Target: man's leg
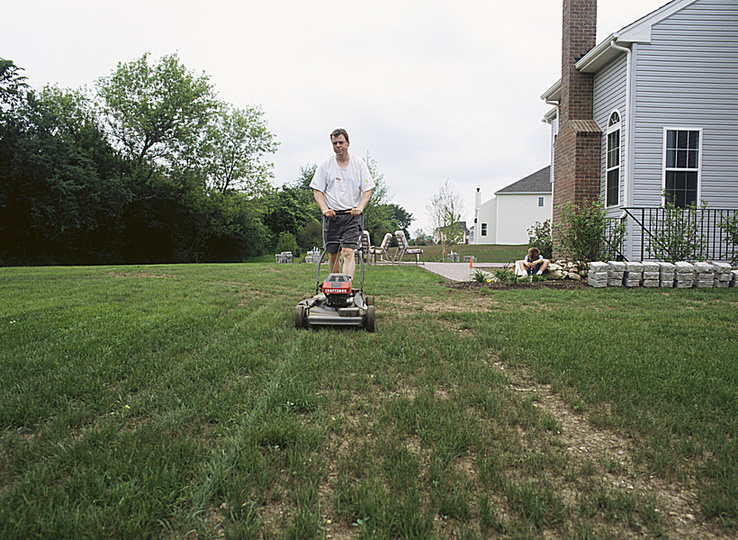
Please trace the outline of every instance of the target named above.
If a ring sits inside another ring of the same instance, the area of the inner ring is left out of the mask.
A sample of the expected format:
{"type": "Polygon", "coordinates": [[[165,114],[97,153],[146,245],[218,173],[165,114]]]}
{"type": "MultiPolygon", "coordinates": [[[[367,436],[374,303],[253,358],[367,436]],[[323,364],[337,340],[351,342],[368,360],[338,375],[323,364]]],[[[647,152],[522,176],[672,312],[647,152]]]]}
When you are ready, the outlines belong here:
{"type": "Polygon", "coordinates": [[[340,260],[340,255],[337,251],[336,253],[328,253],[328,261],[329,273],[340,273],[341,269],[340,260]]]}
{"type": "Polygon", "coordinates": [[[343,262],[343,273],[348,275],[352,280],[355,272],[355,250],[351,248],[342,248],[343,262]]]}

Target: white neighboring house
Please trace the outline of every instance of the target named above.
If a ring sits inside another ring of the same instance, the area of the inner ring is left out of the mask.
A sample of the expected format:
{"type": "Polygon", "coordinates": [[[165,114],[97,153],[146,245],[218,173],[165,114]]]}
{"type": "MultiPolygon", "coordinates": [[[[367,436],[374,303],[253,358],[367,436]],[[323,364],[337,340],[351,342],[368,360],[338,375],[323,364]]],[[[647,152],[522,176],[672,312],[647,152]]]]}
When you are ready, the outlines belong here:
{"type": "Polygon", "coordinates": [[[551,219],[552,211],[552,194],[550,165],[508,186],[497,191],[492,199],[481,203],[481,189],[477,187],[475,207],[475,223],[471,230],[470,244],[527,244],[529,240],[528,229],[536,223],[551,219]]]}

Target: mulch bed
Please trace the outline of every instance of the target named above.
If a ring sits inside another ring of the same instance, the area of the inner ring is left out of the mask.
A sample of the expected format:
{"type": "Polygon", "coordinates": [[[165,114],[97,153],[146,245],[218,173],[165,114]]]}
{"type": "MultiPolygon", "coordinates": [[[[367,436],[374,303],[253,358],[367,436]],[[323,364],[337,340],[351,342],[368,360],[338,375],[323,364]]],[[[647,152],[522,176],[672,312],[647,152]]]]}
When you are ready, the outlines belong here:
{"type": "Polygon", "coordinates": [[[532,282],[522,281],[512,284],[501,282],[486,282],[482,283],[473,281],[469,282],[450,282],[446,285],[452,289],[472,291],[479,291],[485,289],[499,290],[516,289],[553,289],[572,290],[590,288],[585,279],[582,281],[568,280],[546,280],[532,282]]]}

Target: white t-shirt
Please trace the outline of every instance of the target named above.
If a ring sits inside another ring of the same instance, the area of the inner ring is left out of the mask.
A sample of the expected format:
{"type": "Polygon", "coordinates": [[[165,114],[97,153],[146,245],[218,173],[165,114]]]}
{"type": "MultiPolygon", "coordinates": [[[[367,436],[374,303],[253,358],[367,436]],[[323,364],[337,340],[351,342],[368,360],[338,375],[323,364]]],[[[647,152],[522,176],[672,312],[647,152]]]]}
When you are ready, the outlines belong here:
{"type": "Polygon", "coordinates": [[[375,185],[368,168],[364,160],[349,154],[349,165],[345,168],[339,167],[336,156],[332,156],[319,165],[309,187],[323,192],[328,207],[336,211],[347,210],[358,207],[363,193],[374,188],[375,185]]]}

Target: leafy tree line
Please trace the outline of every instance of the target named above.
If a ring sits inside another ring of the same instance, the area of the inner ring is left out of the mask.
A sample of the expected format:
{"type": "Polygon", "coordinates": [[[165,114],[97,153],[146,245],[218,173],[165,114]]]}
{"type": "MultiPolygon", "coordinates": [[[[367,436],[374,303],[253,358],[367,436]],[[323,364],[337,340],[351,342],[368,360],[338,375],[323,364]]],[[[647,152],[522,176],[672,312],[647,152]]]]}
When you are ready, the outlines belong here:
{"type": "MultiPolygon", "coordinates": [[[[0,264],[72,264],[240,261],[274,252],[282,244],[298,252],[321,243],[319,211],[308,185],[316,166],[303,167],[299,180],[279,188],[272,187],[272,165],[265,157],[276,152],[278,144],[259,107],[238,108],[218,100],[208,75],[189,72],[174,53],[153,63],[147,54],[132,62],[119,64],[113,73],[96,81],[95,93],[62,89],[48,85],[39,91],[29,88],[21,69],[10,60],[0,59],[0,264]]],[[[408,227],[413,216],[386,201],[386,186],[379,175],[377,195],[367,209],[367,225],[374,232],[408,227]]]]}

